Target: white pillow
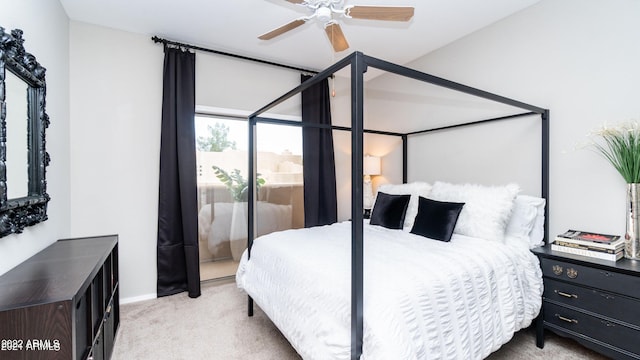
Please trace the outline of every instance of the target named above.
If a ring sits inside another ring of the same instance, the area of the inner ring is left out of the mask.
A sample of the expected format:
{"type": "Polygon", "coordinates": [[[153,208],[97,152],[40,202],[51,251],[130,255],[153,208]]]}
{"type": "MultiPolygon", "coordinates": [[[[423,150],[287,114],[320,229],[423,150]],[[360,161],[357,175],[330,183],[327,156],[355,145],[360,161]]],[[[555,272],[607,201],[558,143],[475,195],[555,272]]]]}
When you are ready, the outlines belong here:
{"type": "Polygon", "coordinates": [[[520,190],[517,184],[509,184],[505,186],[485,186],[474,184],[453,184],[442,182],[435,182],[433,186],[429,197],[438,201],[461,202],[465,203],[457,222],[454,233],[493,241],[504,242],[505,230],[512,212],[514,200],[520,190]]]}
{"type": "Polygon", "coordinates": [[[534,226],[537,213],[537,209],[531,204],[524,199],[524,195],[518,195],[515,199],[510,219],[505,230],[505,235],[510,235],[528,238],[534,226]]]}
{"type": "Polygon", "coordinates": [[[411,182],[413,183],[401,184],[384,184],[379,186],[377,190],[378,192],[382,192],[393,195],[411,195],[411,196],[406,213],[403,227],[403,231],[409,231],[413,228],[414,221],[418,211],[419,196],[426,197],[428,196],[431,189],[431,185],[425,182],[411,182]]]}
{"type": "Polygon", "coordinates": [[[505,231],[505,235],[520,239],[531,249],[542,245],[544,241],[544,210],[546,202],[545,199],[526,195],[518,195],[514,201],[514,205],[513,210],[505,231]]]}
{"type": "Polygon", "coordinates": [[[544,245],[544,241],[545,231],[544,227],[545,219],[545,212],[546,200],[542,198],[533,198],[532,203],[536,208],[537,214],[532,231],[529,235],[529,241],[530,249],[540,246],[544,245]]]}

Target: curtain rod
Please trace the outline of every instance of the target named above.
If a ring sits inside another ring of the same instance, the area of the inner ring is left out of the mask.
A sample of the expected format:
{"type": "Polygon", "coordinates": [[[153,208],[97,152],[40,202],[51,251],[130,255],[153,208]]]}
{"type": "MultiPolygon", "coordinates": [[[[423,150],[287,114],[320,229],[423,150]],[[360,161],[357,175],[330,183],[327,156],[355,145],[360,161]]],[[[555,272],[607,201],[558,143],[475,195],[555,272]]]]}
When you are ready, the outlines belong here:
{"type": "Polygon", "coordinates": [[[165,45],[169,45],[207,52],[213,53],[217,54],[236,58],[260,63],[289,69],[313,74],[316,74],[320,71],[306,69],[288,65],[282,64],[260,59],[229,53],[211,49],[183,43],[173,41],[153,36],[151,39],[156,43],[162,43],[165,45]]]}

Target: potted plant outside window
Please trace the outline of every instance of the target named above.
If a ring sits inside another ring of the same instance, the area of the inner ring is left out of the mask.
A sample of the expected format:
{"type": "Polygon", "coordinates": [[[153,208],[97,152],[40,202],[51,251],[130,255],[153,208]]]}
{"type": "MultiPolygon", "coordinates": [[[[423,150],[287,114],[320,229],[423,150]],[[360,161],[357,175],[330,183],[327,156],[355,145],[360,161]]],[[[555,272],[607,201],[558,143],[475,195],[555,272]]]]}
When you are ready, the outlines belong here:
{"type": "MultiPolygon", "coordinates": [[[[233,169],[230,173],[217,166],[212,166],[217,178],[227,187],[234,201],[231,220],[229,237],[232,257],[238,261],[247,244],[248,222],[248,209],[247,205],[248,195],[248,180],[241,175],[239,169],[233,169]]],[[[266,181],[259,174],[256,180],[256,190],[257,192],[266,181]]]]}

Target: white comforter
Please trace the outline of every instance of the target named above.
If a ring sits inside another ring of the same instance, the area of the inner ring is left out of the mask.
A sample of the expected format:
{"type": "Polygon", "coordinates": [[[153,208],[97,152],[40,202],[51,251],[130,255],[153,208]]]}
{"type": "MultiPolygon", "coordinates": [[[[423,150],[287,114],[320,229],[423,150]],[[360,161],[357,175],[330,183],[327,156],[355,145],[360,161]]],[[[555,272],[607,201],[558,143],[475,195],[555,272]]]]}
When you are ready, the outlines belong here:
{"type": "MultiPolygon", "coordinates": [[[[448,243],[432,240],[406,232],[365,225],[364,234],[364,322],[363,359],[482,359],[510,340],[514,332],[529,325],[541,308],[542,279],[537,258],[525,247],[509,246],[494,242],[457,235],[448,243]]],[[[274,233],[255,239],[250,260],[244,252],[236,277],[237,285],[247,292],[280,330],[304,359],[350,359],[350,270],[351,222],[344,222],[326,226],[274,233]]]]}

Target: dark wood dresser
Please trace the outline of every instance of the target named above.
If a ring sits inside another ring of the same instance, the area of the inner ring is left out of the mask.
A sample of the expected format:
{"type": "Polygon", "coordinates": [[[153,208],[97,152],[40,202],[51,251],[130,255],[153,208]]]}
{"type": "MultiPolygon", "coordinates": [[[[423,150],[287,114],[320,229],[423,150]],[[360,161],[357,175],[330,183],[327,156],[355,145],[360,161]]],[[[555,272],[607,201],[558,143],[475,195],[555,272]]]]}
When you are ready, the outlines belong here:
{"type": "Polygon", "coordinates": [[[0,359],[110,359],[115,337],[119,324],[118,271],[118,235],[105,236],[59,240],[0,277],[0,359]]]}
{"type": "Polygon", "coordinates": [[[562,336],[569,337],[589,348],[615,359],[640,359],[640,262],[626,259],[622,259],[616,262],[596,259],[554,251],[548,245],[532,250],[540,259],[543,274],[544,290],[542,311],[537,321],[537,344],[541,349],[544,345],[544,330],[548,329],[562,336]]]}

